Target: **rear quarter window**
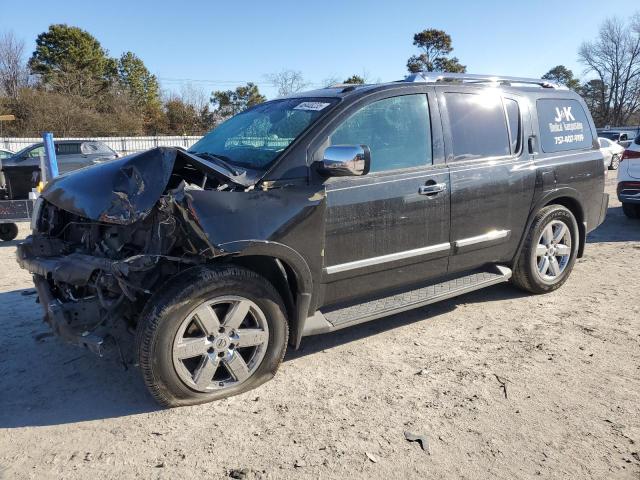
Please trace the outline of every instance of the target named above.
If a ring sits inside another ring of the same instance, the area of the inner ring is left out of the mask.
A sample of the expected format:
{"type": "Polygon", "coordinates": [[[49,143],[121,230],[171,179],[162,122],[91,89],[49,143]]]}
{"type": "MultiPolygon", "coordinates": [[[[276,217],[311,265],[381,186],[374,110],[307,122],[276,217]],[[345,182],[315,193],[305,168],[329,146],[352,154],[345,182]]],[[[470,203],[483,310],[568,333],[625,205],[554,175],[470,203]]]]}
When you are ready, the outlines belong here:
{"type": "Polygon", "coordinates": [[[537,107],[542,149],[545,153],[549,153],[592,148],[593,139],[588,117],[582,106],[577,100],[565,99],[539,99],[537,103],[537,107]]]}

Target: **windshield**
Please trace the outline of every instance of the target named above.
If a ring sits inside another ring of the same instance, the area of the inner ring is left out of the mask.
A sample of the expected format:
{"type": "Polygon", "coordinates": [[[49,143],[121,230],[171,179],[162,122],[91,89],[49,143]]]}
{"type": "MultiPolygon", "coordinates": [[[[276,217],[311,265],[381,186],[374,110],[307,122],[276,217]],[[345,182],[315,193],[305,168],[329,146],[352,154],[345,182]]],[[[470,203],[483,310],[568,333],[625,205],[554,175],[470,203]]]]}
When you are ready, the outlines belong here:
{"type": "Polygon", "coordinates": [[[210,132],[190,148],[189,152],[196,154],[210,154],[236,166],[259,170],[266,170],[289,145],[333,105],[339,100],[335,98],[296,98],[273,101],[258,105],[229,119],[210,132]]]}

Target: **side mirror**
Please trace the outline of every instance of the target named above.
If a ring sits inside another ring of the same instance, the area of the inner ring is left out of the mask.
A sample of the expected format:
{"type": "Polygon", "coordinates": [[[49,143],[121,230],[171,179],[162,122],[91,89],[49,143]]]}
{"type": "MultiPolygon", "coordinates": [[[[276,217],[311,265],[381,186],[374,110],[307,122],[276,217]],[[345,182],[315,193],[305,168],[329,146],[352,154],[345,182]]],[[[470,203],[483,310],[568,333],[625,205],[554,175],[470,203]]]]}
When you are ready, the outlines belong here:
{"type": "Polygon", "coordinates": [[[323,175],[330,176],[359,176],[366,175],[370,169],[371,158],[370,149],[365,145],[336,145],[327,147],[324,152],[323,160],[319,162],[318,169],[323,175]]]}

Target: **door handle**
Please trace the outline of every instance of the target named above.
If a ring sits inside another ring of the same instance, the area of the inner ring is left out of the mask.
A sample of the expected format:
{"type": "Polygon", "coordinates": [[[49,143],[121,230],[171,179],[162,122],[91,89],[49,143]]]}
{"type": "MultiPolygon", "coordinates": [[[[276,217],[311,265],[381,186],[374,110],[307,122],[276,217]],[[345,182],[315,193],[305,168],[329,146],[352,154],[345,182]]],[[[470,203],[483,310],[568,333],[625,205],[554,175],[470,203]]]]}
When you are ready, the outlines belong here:
{"type": "Polygon", "coordinates": [[[446,190],[446,183],[435,183],[431,184],[425,185],[419,187],[418,193],[421,195],[433,196],[446,190]]]}

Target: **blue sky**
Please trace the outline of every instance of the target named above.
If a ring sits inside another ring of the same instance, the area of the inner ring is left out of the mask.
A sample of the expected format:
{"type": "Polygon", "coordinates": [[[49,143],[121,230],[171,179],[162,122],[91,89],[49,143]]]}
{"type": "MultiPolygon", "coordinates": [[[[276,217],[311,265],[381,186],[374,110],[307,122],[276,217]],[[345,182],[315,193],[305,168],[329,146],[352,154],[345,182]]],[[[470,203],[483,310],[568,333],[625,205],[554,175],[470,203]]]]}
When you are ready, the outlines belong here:
{"type": "Polygon", "coordinates": [[[365,72],[372,81],[401,79],[406,73],[406,59],[417,51],[412,44],[412,34],[426,28],[445,29],[453,38],[454,53],[470,72],[538,77],[557,64],[564,64],[580,75],[583,69],[577,62],[577,50],[581,42],[594,38],[603,19],[610,14],[629,15],[640,8],[638,0],[618,1],[564,0],[560,2],[473,1],[437,2],[406,0],[384,1],[242,1],[230,2],[208,1],[82,1],[74,0],[57,2],[0,0],[0,32],[10,30],[26,41],[29,54],[34,49],[36,36],[52,23],[69,23],[91,32],[114,57],[129,49],[143,59],[150,70],[158,76],[164,89],[178,91],[181,84],[189,83],[206,91],[231,88],[246,81],[254,81],[271,97],[274,93],[263,75],[285,69],[301,70],[307,81],[317,85],[328,77],[344,78],[365,72]]]}

